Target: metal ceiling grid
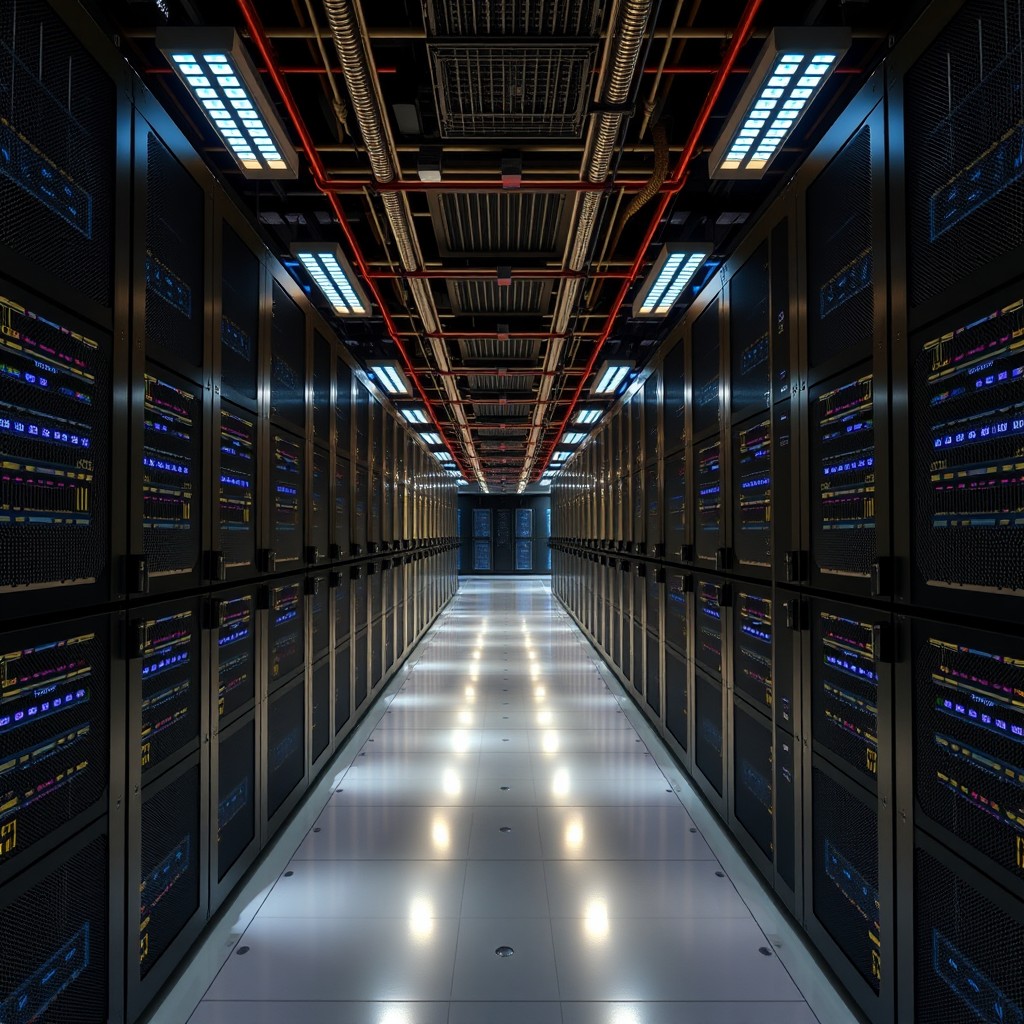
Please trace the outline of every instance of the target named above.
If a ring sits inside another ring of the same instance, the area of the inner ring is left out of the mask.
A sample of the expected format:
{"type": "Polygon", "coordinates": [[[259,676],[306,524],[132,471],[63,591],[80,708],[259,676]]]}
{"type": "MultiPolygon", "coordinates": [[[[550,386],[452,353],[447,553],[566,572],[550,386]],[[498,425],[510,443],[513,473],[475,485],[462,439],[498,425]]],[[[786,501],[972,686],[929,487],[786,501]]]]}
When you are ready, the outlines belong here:
{"type": "Polygon", "coordinates": [[[494,338],[463,338],[458,341],[459,350],[463,361],[468,364],[474,361],[485,361],[490,365],[498,364],[511,366],[512,363],[535,361],[539,358],[542,344],[539,340],[519,338],[512,336],[505,340],[494,338]]]}
{"type": "Polygon", "coordinates": [[[444,257],[455,257],[485,255],[492,257],[560,257],[564,249],[571,209],[565,193],[520,192],[519,191],[429,193],[428,200],[440,255],[444,257]]]}
{"type": "Polygon", "coordinates": [[[428,33],[433,36],[594,36],[599,31],[604,5],[600,0],[424,0],[424,12],[428,33]]]}
{"type": "Polygon", "coordinates": [[[452,311],[459,315],[487,314],[498,316],[541,316],[549,313],[554,290],[552,282],[544,280],[514,280],[508,285],[499,285],[496,279],[468,279],[464,280],[448,280],[447,285],[452,311]]]}

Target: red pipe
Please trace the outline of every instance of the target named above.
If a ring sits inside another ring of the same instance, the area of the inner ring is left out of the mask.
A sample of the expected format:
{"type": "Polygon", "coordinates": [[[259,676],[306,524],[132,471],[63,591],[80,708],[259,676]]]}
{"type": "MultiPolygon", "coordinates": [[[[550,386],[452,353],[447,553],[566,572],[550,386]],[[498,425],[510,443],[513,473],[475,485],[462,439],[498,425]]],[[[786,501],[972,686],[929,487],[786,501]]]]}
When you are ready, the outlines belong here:
{"type": "Polygon", "coordinates": [[[670,189],[663,193],[656,212],[651,220],[628,277],[621,285],[617,296],[611,307],[603,329],[586,364],[585,371],[574,393],[567,412],[550,442],[546,442],[547,448],[538,477],[546,470],[555,447],[569,423],[583,392],[585,383],[595,364],[603,346],[610,336],[615,320],[633,282],[646,262],[646,252],[673,196],[684,187],[689,166],[714,107],[722,92],[740,51],[747,41],[753,28],[753,22],[763,0],[748,0],[717,75],[704,101],[679,162],[669,182],[670,189]]]}
{"type": "Polygon", "coordinates": [[[378,193],[399,192],[517,192],[543,191],[548,192],[600,192],[613,189],[640,190],[650,179],[633,179],[611,180],[601,183],[595,183],[573,179],[525,179],[515,188],[503,189],[500,179],[488,180],[469,179],[463,180],[423,181],[417,179],[399,180],[383,183],[372,180],[349,180],[331,179],[317,184],[326,193],[356,193],[368,188],[378,193]]]}
{"type": "MultiPolygon", "coordinates": [[[[237,0],[252,40],[257,47],[298,134],[318,188],[326,179],[325,168],[301,116],[287,83],[278,69],[267,37],[252,0],[237,0]]],[[[406,368],[407,373],[423,402],[435,428],[444,438],[444,431],[435,414],[433,406],[402,342],[396,326],[375,282],[370,276],[370,270],[336,196],[325,192],[361,274],[380,309],[385,323],[406,368]]],[[[471,476],[449,445],[450,454],[467,481],[471,476]]]]}
{"type": "MultiPolygon", "coordinates": [[[[464,279],[468,280],[494,278],[496,274],[496,267],[488,268],[440,268],[412,271],[371,271],[368,276],[372,279],[384,280],[401,279],[464,279]]],[[[542,280],[585,279],[591,280],[606,279],[623,279],[628,277],[628,272],[622,271],[596,272],[588,274],[583,272],[554,269],[514,269],[511,274],[514,279],[529,280],[533,279],[542,280]]]]}

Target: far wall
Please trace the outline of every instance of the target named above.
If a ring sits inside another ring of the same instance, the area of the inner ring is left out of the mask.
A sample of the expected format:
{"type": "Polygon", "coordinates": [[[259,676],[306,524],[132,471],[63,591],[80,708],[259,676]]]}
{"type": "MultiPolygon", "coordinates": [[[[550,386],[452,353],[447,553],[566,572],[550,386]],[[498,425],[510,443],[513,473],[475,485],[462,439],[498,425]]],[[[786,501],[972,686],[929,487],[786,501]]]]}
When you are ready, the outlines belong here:
{"type": "Polygon", "coordinates": [[[551,500],[549,495],[502,495],[469,494],[458,497],[460,575],[550,575],[548,542],[551,500]],[[522,510],[532,511],[532,543],[519,552],[522,556],[529,550],[531,569],[516,569],[517,542],[527,539],[516,536],[518,526],[526,526],[525,522],[518,514],[522,510]],[[476,511],[489,511],[489,537],[474,537],[474,525],[482,533],[487,516],[473,516],[476,511]],[[490,568],[474,568],[478,564],[489,564],[490,568]]]}

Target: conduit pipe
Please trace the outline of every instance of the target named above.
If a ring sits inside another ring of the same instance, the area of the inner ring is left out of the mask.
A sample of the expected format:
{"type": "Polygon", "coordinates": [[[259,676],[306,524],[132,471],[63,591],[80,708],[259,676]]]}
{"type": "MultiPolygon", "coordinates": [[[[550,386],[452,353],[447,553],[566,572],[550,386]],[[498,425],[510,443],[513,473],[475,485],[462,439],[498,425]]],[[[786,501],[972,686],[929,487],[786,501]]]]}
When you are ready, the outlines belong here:
{"type": "MultiPolygon", "coordinates": [[[[237,0],[251,38],[258,49],[299,137],[315,180],[319,186],[326,179],[325,169],[284,76],[276,67],[275,59],[252,0],[237,0]]],[[[359,270],[380,310],[386,326],[394,341],[409,377],[424,404],[433,425],[443,437],[444,432],[435,414],[432,402],[429,398],[406,350],[394,321],[376,283],[369,276],[370,270],[364,258],[337,197],[325,193],[359,270]]],[[[469,477],[461,459],[452,451],[453,458],[465,478],[469,477]]]]}
{"type": "MultiPolygon", "coordinates": [[[[364,41],[366,30],[353,0],[323,0],[332,36],[375,181],[380,186],[394,184],[395,190],[378,189],[398,252],[400,264],[406,272],[417,273],[423,271],[423,263],[406,196],[399,191],[399,164],[384,116],[364,41]]],[[[416,310],[428,336],[441,328],[429,284],[416,277],[408,281],[416,310]]],[[[483,478],[464,415],[455,403],[460,395],[450,376],[441,378],[448,401],[454,408],[468,456],[481,483],[483,478]]],[[[432,351],[439,371],[448,371],[450,366],[444,346],[431,341],[432,351]]],[[[322,186],[326,191],[337,187],[325,181],[322,186]]]]}
{"type": "Polygon", "coordinates": [[[628,293],[631,285],[647,262],[647,250],[673,196],[683,188],[687,179],[689,166],[714,107],[743,46],[753,33],[753,23],[763,0],[748,0],[722,64],[695,122],[682,156],[670,181],[670,189],[663,193],[656,212],[649,225],[632,266],[628,279],[624,280],[607,316],[603,330],[594,345],[582,376],[571,401],[567,412],[547,446],[548,450],[543,460],[542,471],[546,468],[556,444],[569,423],[582,394],[587,380],[600,355],[604,345],[610,335],[620,308],[628,293]]]}
{"type": "MultiPolygon", "coordinates": [[[[600,100],[602,106],[623,108],[628,101],[654,6],[653,0],[620,0],[613,16],[614,20],[607,38],[603,64],[603,79],[600,100]]],[[[625,113],[606,110],[591,120],[581,178],[599,185],[607,180],[625,113]]],[[[591,246],[602,193],[587,192],[578,197],[573,220],[573,233],[567,245],[566,270],[578,272],[584,268],[591,246]]],[[[564,335],[568,330],[581,286],[580,280],[568,280],[560,287],[551,324],[553,333],[564,335]]],[[[545,407],[553,388],[553,377],[544,377],[540,397],[527,445],[522,480],[527,480],[537,453],[544,424],[545,407]]],[[[545,371],[555,371],[562,360],[564,344],[560,341],[549,346],[543,367],[545,371]]]]}

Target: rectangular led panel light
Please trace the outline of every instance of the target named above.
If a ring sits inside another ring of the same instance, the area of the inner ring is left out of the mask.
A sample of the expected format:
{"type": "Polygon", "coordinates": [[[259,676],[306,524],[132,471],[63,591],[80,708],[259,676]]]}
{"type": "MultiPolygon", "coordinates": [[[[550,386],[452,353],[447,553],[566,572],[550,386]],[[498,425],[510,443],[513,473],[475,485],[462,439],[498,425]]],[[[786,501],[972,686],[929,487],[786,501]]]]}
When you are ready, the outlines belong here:
{"type": "Polygon", "coordinates": [[[628,362],[610,360],[602,364],[595,375],[591,391],[595,394],[613,394],[626,378],[632,367],[632,363],[628,362]]]}
{"type": "Polygon", "coordinates": [[[578,432],[570,432],[562,436],[562,442],[571,445],[577,445],[583,442],[588,435],[586,433],[578,432]]]}
{"type": "Polygon", "coordinates": [[[156,30],[156,44],[212,125],[244,175],[249,178],[296,178],[298,174],[298,157],[242,41],[234,28],[169,27],[156,30]]]}
{"type": "Polygon", "coordinates": [[[428,420],[424,410],[417,408],[407,408],[402,410],[402,415],[409,423],[416,424],[426,424],[428,420]]]}
{"type": "Polygon", "coordinates": [[[558,449],[554,453],[552,459],[553,462],[561,462],[568,458],[571,454],[570,450],[558,449]]]}
{"type": "Polygon", "coordinates": [[[709,173],[712,178],[758,179],[762,177],[850,46],[850,31],[843,28],[775,28],[768,37],[724,128],[709,157],[709,173]]]}
{"type": "Polygon", "coordinates": [[[369,364],[369,369],[376,380],[391,395],[409,394],[410,390],[407,379],[399,364],[396,360],[375,360],[369,364]]]}
{"type": "Polygon", "coordinates": [[[439,434],[435,432],[428,432],[420,434],[420,436],[425,443],[432,446],[438,446],[443,443],[439,434]]]}
{"type": "Polygon", "coordinates": [[[713,248],[709,245],[696,243],[669,243],[663,247],[651,270],[646,277],[632,305],[632,313],[635,318],[648,317],[663,317],[668,314],[698,270],[711,254],[713,248]]]}
{"type": "Polygon", "coordinates": [[[365,317],[371,315],[371,306],[357,281],[351,266],[338,246],[333,243],[292,243],[290,250],[328,301],[336,315],[343,317],[365,317]]]}
{"type": "Polygon", "coordinates": [[[602,414],[602,410],[598,409],[590,408],[588,409],[581,409],[577,414],[575,422],[582,424],[589,425],[594,423],[599,419],[602,414]]]}

